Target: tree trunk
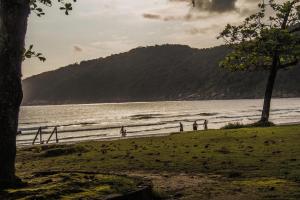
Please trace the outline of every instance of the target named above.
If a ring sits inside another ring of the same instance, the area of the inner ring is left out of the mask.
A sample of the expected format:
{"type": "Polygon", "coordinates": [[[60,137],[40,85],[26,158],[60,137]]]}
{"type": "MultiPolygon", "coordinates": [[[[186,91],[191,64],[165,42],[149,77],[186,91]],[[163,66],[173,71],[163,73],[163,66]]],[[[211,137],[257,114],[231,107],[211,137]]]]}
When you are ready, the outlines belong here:
{"type": "Polygon", "coordinates": [[[269,125],[269,117],[271,102],[272,95],[275,82],[277,74],[278,69],[277,68],[277,63],[278,57],[274,58],[273,65],[270,71],[266,88],[264,99],[264,103],[262,112],[261,119],[259,122],[261,125],[265,126],[269,125]]]}
{"type": "Polygon", "coordinates": [[[24,48],[24,43],[27,27],[27,21],[30,11],[29,4],[29,0],[0,0],[0,187],[11,187],[19,180],[15,174],[16,141],[16,135],[18,127],[18,122],[19,110],[23,95],[21,83],[21,66],[24,48]]]}

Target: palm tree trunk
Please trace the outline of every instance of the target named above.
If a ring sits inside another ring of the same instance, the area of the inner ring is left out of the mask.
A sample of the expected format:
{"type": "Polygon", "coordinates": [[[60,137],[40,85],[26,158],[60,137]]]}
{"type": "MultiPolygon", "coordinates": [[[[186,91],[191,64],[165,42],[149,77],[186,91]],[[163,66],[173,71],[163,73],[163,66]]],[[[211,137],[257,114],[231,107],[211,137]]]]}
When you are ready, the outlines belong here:
{"type": "Polygon", "coordinates": [[[23,95],[21,83],[21,65],[22,61],[25,37],[27,29],[27,21],[30,11],[29,4],[29,0],[0,0],[0,187],[9,187],[15,184],[17,180],[15,173],[16,142],[16,136],[18,125],[19,110],[23,95]]]}

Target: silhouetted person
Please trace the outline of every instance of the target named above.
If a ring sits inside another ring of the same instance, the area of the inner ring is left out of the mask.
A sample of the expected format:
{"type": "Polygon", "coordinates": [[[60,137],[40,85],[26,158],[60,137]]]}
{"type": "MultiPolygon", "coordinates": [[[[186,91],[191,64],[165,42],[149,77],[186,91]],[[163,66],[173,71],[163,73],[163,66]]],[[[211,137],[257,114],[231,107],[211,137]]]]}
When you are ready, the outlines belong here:
{"type": "Polygon", "coordinates": [[[122,126],[120,132],[120,133],[122,137],[126,137],[127,133],[126,134],[126,130],[124,126],[122,126]]]}
{"type": "Polygon", "coordinates": [[[198,125],[196,120],[193,124],[193,130],[196,131],[198,130],[198,125]]]}
{"type": "Polygon", "coordinates": [[[180,132],[183,132],[183,125],[180,121],[179,125],[180,127],[180,132]]]}
{"type": "Polygon", "coordinates": [[[204,120],[204,125],[203,123],[204,127],[204,130],[208,130],[208,120],[204,120]]]}

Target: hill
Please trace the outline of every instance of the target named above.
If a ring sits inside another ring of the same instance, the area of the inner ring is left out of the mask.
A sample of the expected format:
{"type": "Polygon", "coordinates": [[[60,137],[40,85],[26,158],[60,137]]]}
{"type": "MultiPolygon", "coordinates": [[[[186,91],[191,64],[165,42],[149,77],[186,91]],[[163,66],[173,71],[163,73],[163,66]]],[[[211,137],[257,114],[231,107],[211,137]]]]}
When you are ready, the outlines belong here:
{"type": "MultiPolygon", "coordinates": [[[[222,46],[206,49],[196,49],[181,45],[161,45],[163,46],[140,47],[125,53],[118,54],[107,57],[87,61],[83,61],[79,64],[74,64],[52,71],[33,76],[24,80],[23,81],[24,98],[23,105],[42,104],[89,103],[106,102],[145,101],[174,100],[219,99],[263,98],[267,75],[267,73],[257,72],[230,72],[224,69],[219,68],[218,63],[229,51],[228,47],[222,46]]],[[[290,70],[282,71],[278,75],[273,97],[300,97],[300,67],[295,67],[290,70]]]]}

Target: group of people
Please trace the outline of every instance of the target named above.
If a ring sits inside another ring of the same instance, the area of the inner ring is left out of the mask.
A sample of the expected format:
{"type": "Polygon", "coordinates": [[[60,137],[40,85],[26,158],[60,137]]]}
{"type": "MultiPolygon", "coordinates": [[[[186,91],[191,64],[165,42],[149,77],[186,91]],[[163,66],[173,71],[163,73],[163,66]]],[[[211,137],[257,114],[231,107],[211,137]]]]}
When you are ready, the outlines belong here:
{"type": "MultiPolygon", "coordinates": [[[[120,130],[120,134],[122,137],[126,137],[127,135],[127,131],[123,125],[120,130]]],[[[204,130],[208,130],[208,120],[204,120],[203,126],[204,130]]],[[[193,126],[193,130],[196,131],[198,130],[198,125],[197,121],[194,121],[193,126]]],[[[179,124],[180,132],[183,132],[184,131],[183,124],[180,122],[179,124]]]]}
{"type": "MultiPolygon", "coordinates": [[[[208,120],[204,120],[203,126],[204,130],[208,130],[208,120]]],[[[198,129],[198,125],[197,121],[194,121],[193,126],[193,131],[197,131],[198,129]]],[[[179,125],[180,129],[180,132],[183,132],[184,130],[183,125],[180,121],[179,125]]]]}

